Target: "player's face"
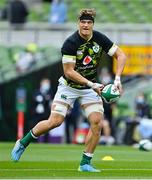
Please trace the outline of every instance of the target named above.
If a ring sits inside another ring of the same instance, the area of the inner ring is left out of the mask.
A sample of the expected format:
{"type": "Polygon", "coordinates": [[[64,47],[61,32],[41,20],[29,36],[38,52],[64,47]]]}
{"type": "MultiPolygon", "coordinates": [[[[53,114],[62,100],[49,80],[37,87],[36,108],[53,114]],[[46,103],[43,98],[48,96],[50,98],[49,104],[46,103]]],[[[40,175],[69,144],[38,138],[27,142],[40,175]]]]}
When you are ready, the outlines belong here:
{"type": "Polygon", "coordinates": [[[83,20],[79,21],[79,32],[82,37],[86,39],[89,39],[92,35],[93,26],[94,24],[92,20],[83,20]]]}

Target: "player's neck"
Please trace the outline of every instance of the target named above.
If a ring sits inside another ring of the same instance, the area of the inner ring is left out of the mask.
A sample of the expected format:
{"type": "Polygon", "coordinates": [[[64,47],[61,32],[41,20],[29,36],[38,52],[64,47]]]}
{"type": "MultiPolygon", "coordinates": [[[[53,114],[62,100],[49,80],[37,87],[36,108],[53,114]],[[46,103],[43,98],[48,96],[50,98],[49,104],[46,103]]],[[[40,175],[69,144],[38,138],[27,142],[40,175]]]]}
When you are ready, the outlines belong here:
{"type": "Polygon", "coordinates": [[[79,35],[84,39],[87,41],[89,41],[92,37],[92,33],[89,35],[83,35],[79,30],[79,35]]]}

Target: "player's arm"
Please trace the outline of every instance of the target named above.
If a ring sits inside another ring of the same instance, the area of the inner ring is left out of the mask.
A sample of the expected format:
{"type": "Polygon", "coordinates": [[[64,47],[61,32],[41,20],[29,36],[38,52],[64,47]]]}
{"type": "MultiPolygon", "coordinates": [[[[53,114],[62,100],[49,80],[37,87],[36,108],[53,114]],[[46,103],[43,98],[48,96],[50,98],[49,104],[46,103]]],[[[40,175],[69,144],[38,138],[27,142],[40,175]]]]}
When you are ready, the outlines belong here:
{"type": "Polygon", "coordinates": [[[124,52],[117,46],[117,48],[113,56],[115,60],[116,59],[117,60],[116,67],[116,71],[114,83],[116,86],[120,91],[121,92],[122,92],[121,77],[121,75],[124,69],[126,60],[126,56],[124,52]]]}
{"type": "Polygon", "coordinates": [[[126,60],[126,56],[124,52],[118,47],[117,48],[117,49],[113,56],[117,61],[116,74],[116,76],[121,76],[122,72],[123,72],[126,60]]]}
{"type": "Polygon", "coordinates": [[[98,40],[99,38],[102,43],[101,42],[101,46],[102,46],[104,50],[109,56],[114,57],[113,59],[116,59],[117,61],[116,74],[114,82],[115,85],[119,90],[121,93],[122,91],[121,78],[120,78],[124,68],[126,59],[126,56],[122,50],[115,44],[106,36],[100,33],[98,33],[98,40]]]}
{"type": "Polygon", "coordinates": [[[103,84],[94,83],[90,81],[84,77],[76,71],[75,70],[75,61],[76,61],[74,56],[71,56],[63,55],[62,59],[63,67],[64,75],[69,79],[82,85],[84,85],[90,87],[95,90],[99,95],[100,91],[100,87],[103,88],[102,85],[103,84]]]}
{"type": "Polygon", "coordinates": [[[77,72],[74,70],[75,64],[73,63],[65,63],[67,64],[63,64],[63,68],[65,76],[69,79],[82,85],[87,85],[88,80],[82,76],[77,72]]]}

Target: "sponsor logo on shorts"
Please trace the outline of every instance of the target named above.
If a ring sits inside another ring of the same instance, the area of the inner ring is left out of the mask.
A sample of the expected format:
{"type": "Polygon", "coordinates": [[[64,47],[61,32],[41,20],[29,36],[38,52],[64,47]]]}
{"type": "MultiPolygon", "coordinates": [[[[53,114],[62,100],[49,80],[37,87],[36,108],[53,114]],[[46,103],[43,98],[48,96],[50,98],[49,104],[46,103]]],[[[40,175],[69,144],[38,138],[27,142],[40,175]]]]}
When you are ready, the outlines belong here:
{"type": "Polygon", "coordinates": [[[61,99],[62,99],[66,100],[67,98],[67,96],[63,94],[61,95],[61,99]]]}

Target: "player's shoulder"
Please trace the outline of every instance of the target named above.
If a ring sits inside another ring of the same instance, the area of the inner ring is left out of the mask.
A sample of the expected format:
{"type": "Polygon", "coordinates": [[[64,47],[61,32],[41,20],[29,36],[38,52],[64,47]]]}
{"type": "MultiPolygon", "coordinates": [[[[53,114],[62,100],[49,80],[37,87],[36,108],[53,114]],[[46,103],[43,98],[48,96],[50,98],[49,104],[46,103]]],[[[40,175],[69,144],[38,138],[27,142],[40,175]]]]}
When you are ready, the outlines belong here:
{"type": "Polygon", "coordinates": [[[69,48],[67,49],[71,48],[70,49],[72,48],[74,51],[79,45],[79,40],[78,31],[74,32],[73,34],[68,37],[67,38],[64,42],[62,48],[62,49],[67,48],[65,49],[69,48]]]}
{"type": "Polygon", "coordinates": [[[113,44],[113,42],[104,34],[98,31],[93,31],[93,40],[103,47],[103,48],[108,50],[113,44]]]}
{"type": "Polygon", "coordinates": [[[75,32],[71,35],[68,37],[67,38],[64,42],[62,47],[61,50],[63,54],[69,54],[74,55],[76,52],[77,48],[79,44],[78,39],[78,32],[77,31],[75,32]]]}
{"type": "Polygon", "coordinates": [[[71,43],[76,42],[77,42],[78,38],[78,32],[77,31],[75,32],[68,37],[67,38],[65,41],[65,43],[69,42],[73,42],[71,43]]]}
{"type": "Polygon", "coordinates": [[[102,33],[98,31],[94,30],[93,29],[93,34],[94,38],[105,38],[106,37],[105,34],[102,33]]]}

